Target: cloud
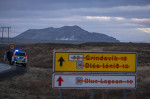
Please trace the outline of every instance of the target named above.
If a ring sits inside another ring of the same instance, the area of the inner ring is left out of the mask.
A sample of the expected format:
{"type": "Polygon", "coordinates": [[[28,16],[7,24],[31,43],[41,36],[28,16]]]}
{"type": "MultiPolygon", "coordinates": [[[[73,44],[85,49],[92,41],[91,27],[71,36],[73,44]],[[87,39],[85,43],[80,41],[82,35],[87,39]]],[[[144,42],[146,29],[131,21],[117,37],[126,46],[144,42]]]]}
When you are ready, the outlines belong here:
{"type": "MultiPolygon", "coordinates": [[[[141,35],[146,34],[143,38],[146,37],[148,38],[147,34],[148,35],[150,35],[149,31],[150,23],[150,4],[149,0],[115,0],[115,2],[112,0],[80,0],[80,3],[75,0],[45,0],[44,2],[40,0],[12,0],[14,1],[8,0],[1,0],[0,7],[0,13],[1,11],[0,20],[0,24],[2,27],[4,23],[6,27],[7,26],[11,26],[14,31],[14,33],[21,33],[26,30],[28,29],[52,27],[59,27],[67,25],[78,25],[88,31],[93,32],[105,33],[106,34],[115,37],[120,40],[126,39],[125,40],[127,41],[132,40],[130,41],[141,39],[141,35]],[[37,3],[34,5],[32,4],[37,3]]],[[[146,39],[149,40],[150,42],[150,39],[146,39]]]]}
{"type": "Polygon", "coordinates": [[[108,20],[106,21],[111,20],[115,20],[122,21],[126,19],[122,17],[115,17],[103,16],[85,16],[86,19],[95,20],[99,20],[103,21],[108,20]]]}
{"type": "Polygon", "coordinates": [[[61,9],[82,8],[80,7],[87,8],[93,8],[93,7],[97,8],[101,7],[102,8],[110,8],[118,6],[120,6],[123,8],[120,9],[124,9],[124,7],[121,6],[128,6],[129,6],[129,10],[130,8],[130,4],[131,6],[135,6],[140,5],[138,6],[148,5],[150,3],[149,0],[133,0],[135,1],[129,0],[114,0],[116,1],[110,0],[43,0],[45,1],[37,0],[0,0],[1,1],[0,4],[0,11],[2,7],[2,11],[4,9],[8,10],[12,9],[19,10],[45,10],[50,9],[52,10],[57,9],[61,9]]]}
{"type": "MultiPolygon", "coordinates": [[[[104,16],[119,17],[136,18],[149,18],[150,5],[132,5],[124,6],[126,5],[118,6],[111,6],[107,7],[95,6],[89,6],[91,5],[85,6],[73,7],[69,6],[63,7],[66,5],[63,3],[59,3],[58,1],[58,6],[56,2],[49,5],[53,5],[51,6],[45,5],[48,7],[44,7],[44,4],[42,4],[42,8],[40,5],[39,7],[34,5],[32,8],[31,5],[26,5],[27,7],[26,9],[23,4],[23,7],[24,8],[19,8],[22,7],[22,6],[16,7],[16,9],[5,9],[0,7],[0,10],[1,14],[0,18],[7,18],[5,17],[12,18],[18,18],[22,17],[26,18],[39,17],[64,17],[69,16],[67,17],[73,16],[77,16],[75,15],[82,16],[104,16]],[[64,9],[61,9],[62,8],[64,9]]],[[[86,4],[88,4],[87,2],[86,4]]],[[[37,5],[39,5],[38,3],[37,5]]]]}
{"type": "Polygon", "coordinates": [[[111,7],[103,8],[99,7],[95,8],[96,7],[90,8],[85,8],[73,9],[70,10],[74,11],[79,11],[92,12],[102,12],[100,11],[105,12],[110,12],[114,11],[112,12],[125,11],[137,11],[141,10],[139,11],[146,10],[150,10],[150,5],[144,6],[146,5],[142,6],[119,6],[111,7]]]}
{"type": "Polygon", "coordinates": [[[137,29],[149,34],[150,34],[150,28],[137,28],[137,29]]]}
{"type": "Polygon", "coordinates": [[[60,11],[58,9],[58,12],[62,12],[71,13],[71,15],[78,14],[78,15],[89,16],[91,15],[96,16],[102,15],[105,16],[117,17],[121,17],[134,18],[132,17],[139,18],[143,18],[143,16],[145,17],[149,17],[150,5],[139,6],[135,6],[135,5],[133,6],[121,6],[109,7],[105,8],[101,7],[91,7],[93,8],[89,7],[86,8],[82,7],[83,8],[79,7],[81,8],[64,9],[60,11]]]}
{"type": "Polygon", "coordinates": [[[150,18],[140,18],[142,19],[138,18],[133,18],[130,20],[138,22],[145,22],[150,21],[150,18]]]}
{"type": "Polygon", "coordinates": [[[85,18],[81,16],[75,16],[71,17],[64,17],[58,18],[60,17],[56,18],[39,18],[39,20],[44,21],[64,21],[68,22],[79,21],[83,21],[85,18]]]}
{"type": "Polygon", "coordinates": [[[142,6],[133,6],[129,5],[131,6],[121,6],[115,7],[112,9],[117,9],[123,11],[133,11],[146,10],[150,10],[150,5],[144,6],[146,5],[142,6]]]}
{"type": "Polygon", "coordinates": [[[114,19],[122,21],[126,19],[123,17],[114,17],[114,19]]]}
{"type": "Polygon", "coordinates": [[[84,18],[88,19],[92,19],[103,20],[110,20],[111,18],[112,17],[102,16],[87,16],[84,18]]]}

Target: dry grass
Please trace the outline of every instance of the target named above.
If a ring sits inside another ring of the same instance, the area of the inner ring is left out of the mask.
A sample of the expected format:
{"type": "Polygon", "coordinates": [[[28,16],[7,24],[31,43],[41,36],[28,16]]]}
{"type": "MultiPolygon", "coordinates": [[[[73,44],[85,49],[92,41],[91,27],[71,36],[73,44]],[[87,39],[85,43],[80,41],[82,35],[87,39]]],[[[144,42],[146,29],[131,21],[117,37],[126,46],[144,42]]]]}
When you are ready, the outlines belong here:
{"type": "Polygon", "coordinates": [[[36,99],[38,97],[55,97],[59,95],[57,95],[58,91],[56,90],[52,90],[51,83],[52,82],[51,75],[52,71],[50,69],[36,68],[32,67],[30,68],[29,68],[25,74],[16,76],[11,78],[8,78],[3,81],[0,82],[1,93],[0,91],[0,97],[5,98],[10,97],[8,98],[13,98],[15,99],[17,97],[18,99],[26,97],[28,98],[32,97],[36,99]],[[50,94],[53,93],[54,95],[50,94]]]}
{"type": "MultiPolygon", "coordinates": [[[[52,76],[53,56],[53,51],[55,50],[72,51],[113,51],[118,52],[116,51],[123,52],[137,52],[138,54],[137,78],[137,89],[135,90],[128,90],[128,95],[127,99],[150,99],[150,44],[144,44],[122,43],[91,43],[78,45],[56,44],[45,44],[23,45],[16,47],[24,49],[27,53],[28,57],[28,69],[26,73],[9,78],[3,79],[5,80],[0,81],[0,99],[53,99],[58,99],[59,97],[59,90],[57,89],[53,89],[52,86],[52,76]]],[[[98,89],[94,90],[95,94],[95,96],[94,94],[95,99],[123,99],[123,90],[111,90],[98,89]]],[[[90,97],[90,90],[80,89],[64,89],[63,92],[63,99],[89,99],[90,97]]],[[[8,47],[0,47],[0,62],[4,62],[3,59],[3,54],[6,49],[8,49],[8,47]]]]}

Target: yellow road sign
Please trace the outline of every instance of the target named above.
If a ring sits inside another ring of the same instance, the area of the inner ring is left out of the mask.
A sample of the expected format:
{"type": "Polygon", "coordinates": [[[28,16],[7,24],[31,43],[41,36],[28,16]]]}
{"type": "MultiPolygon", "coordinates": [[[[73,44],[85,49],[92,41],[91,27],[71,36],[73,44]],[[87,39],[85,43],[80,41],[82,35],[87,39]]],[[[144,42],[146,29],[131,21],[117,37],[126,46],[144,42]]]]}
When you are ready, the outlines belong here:
{"type": "Polygon", "coordinates": [[[66,72],[136,72],[136,67],[137,63],[136,58],[137,57],[136,53],[128,53],[108,52],[54,52],[54,71],[57,72],[61,72],[59,71],[66,72]]]}
{"type": "Polygon", "coordinates": [[[11,50],[15,48],[15,45],[14,44],[10,44],[9,47],[11,50]]]}

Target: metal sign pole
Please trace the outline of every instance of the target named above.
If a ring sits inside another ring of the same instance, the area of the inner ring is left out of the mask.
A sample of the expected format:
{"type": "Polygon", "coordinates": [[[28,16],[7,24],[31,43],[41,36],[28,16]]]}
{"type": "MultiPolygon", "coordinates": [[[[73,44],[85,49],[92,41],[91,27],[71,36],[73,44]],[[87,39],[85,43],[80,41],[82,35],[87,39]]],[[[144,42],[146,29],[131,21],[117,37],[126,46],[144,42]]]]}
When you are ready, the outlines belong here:
{"type": "Polygon", "coordinates": [[[15,61],[14,65],[15,71],[16,69],[16,63],[15,61]]]}
{"type": "Polygon", "coordinates": [[[59,99],[62,99],[62,89],[59,89],[59,99]]]}
{"type": "Polygon", "coordinates": [[[124,99],[127,99],[127,91],[128,90],[124,89],[124,99]]]}
{"type": "Polygon", "coordinates": [[[89,99],[94,99],[94,90],[92,89],[91,88],[90,93],[91,98],[89,99]]]}

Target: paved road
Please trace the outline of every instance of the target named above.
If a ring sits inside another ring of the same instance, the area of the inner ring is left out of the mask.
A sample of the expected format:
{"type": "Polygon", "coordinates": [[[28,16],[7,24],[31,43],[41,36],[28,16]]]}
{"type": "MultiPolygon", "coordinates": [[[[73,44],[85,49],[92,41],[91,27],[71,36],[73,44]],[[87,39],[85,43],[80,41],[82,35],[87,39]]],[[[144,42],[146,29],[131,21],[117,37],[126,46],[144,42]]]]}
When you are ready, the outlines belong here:
{"type": "Polygon", "coordinates": [[[28,68],[23,67],[18,65],[16,65],[16,69],[14,68],[15,67],[7,64],[4,64],[0,63],[0,81],[4,79],[8,79],[6,78],[10,79],[8,78],[12,77],[16,75],[20,75],[23,74],[27,72],[28,68]]]}
{"type": "Polygon", "coordinates": [[[7,64],[0,63],[0,74],[5,72],[10,71],[14,69],[15,68],[7,64]]]}

